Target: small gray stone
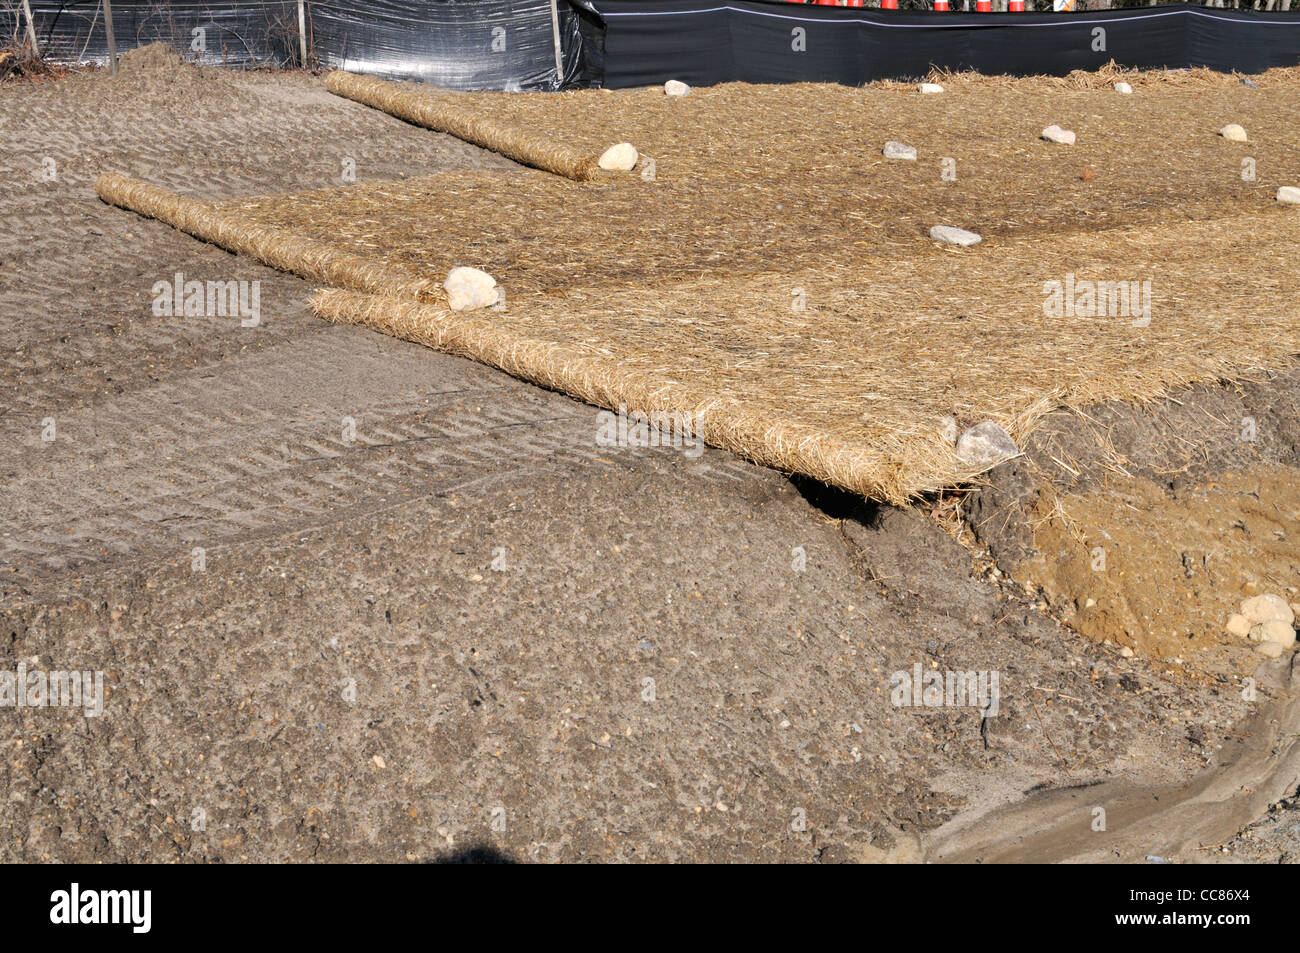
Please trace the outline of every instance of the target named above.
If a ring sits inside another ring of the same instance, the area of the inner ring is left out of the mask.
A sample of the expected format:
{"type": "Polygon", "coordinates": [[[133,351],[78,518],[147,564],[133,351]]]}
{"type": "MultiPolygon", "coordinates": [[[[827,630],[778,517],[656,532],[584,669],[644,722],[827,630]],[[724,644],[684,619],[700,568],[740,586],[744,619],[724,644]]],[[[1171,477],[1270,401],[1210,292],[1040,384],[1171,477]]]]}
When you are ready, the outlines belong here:
{"type": "Polygon", "coordinates": [[[884,158],[912,161],[916,161],[917,157],[917,152],[916,148],[905,144],[893,141],[886,141],[883,151],[884,158]]]}
{"type": "Polygon", "coordinates": [[[1054,124],[1045,128],[1041,134],[1041,138],[1050,142],[1059,144],[1074,145],[1076,141],[1076,134],[1072,131],[1063,129],[1059,126],[1054,124]]]}
{"type": "Polygon", "coordinates": [[[1239,81],[1242,86],[1253,89],[1258,89],[1260,88],[1259,84],[1249,78],[1243,77],[1239,81]]]}
{"type": "Polygon", "coordinates": [[[1020,451],[1008,433],[999,425],[991,421],[985,421],[965,431],[957,441],[956,452],[959,459],[964,463],[982,470],[990,468],[1005,460],[1019,455],[1020,451]]]}
{"type": "Polygon", "coordinates": [[[977,244],[983,240],[979,234],[951,226],[939,225],[931,228],[929,235],[933,240],[965,247],[977,244]]]}

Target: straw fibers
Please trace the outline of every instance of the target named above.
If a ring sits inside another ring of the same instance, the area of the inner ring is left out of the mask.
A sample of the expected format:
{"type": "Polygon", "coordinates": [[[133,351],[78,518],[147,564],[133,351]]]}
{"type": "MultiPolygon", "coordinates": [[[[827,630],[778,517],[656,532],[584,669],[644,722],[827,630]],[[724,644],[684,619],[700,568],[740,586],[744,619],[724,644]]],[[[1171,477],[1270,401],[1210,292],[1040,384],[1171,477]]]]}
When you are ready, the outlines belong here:
{"type": "Polygon", "coordinates": [[[268,265],[315,280],[381,294],[402,295],[425,300],[445,300],[440,278],[424,277],[403,272],[401,268],[351,256],[328,244],[303,238],[285,230],[259,227],[218,209],[211,203],[198,201],[116,173],[98,175],[95,184],[96,192],[106,202],[165,222],[195,237],[234,252],[250,256],[268,265]]]}
{"type": "Polygon", "coordinates": [[[472,358],[606,408],[696,414],[703,439],[754,460],[895,503],[972,477],[944,434],[991,418],[1021,441],[1041,414],[1061,404],[1152,399],[1190,382],[1245,376],[1288,364],[1299,353],[1300,210],[1272,200],[1278,185],[1300,184],[1295,71],[1274,70],[1252,90],[1214,74],[1160,79],[1125,72],[1132,97],[1083,83],[944,77],[948,93],[920,97],[911,86],[721,86],[670,99],[657,89],[536,95],[414,93],[537,135],[583,156],[625,138],[655,162],[655,176],[605,175],[585,184],[534,169],[454,173],[204,204],[110,175],[97,184],[105,199],[171,223],[199,237],[333,286],[314,301],[319,313],[472,358]],[[1150,282],[1151,323],[1135,327],[1135,314],[1049,315],[1045,282],[1150,282]],[[507,310],[450,313],[438,285],[456,264],[487,269],[506,291],[507,310]],[[935,223],[977,230],[986,240],[970,250],[939,246],[926,236],[935,223]],[[885,161],[878,152],[888,138],[917,146],[920,162],[885,161]],[[1045,145],[1037,134],[1053,122],[1079,133],[1075,147],[1045,145]],[[1215,134],[1228,121],[1245,125],[1251,141],[1231,144],[1215,134]],[[955,161],[956,179],[944,179],[945,158],[955,161]],[[1242,175],[1246,158],[1254,159],[1255,179],[1242,175]]]}
{"type": "Polygon", "coordinates": [[[1295,136],[1299,83],[1283,85],[1266,73],[1263,89],[1154,86],[1140,94],[974,85],[938,96],[810,84],[771,88],[734,84],[667,98],[660,90],[586,91],[556,94],[439,94],[507,124],[524,124],[584,152],[626,138],[655,162],[653,181],[635,172],[582,184],[529,170],[452,173],[306,193],[243,198],[218,205],[251,225],[280,229],[418,273],[441,272],[461,263],[488,270],[509,292],[651,282],[715,275],[739,276],[876,257],[940,254],[927,237],[931,225],[950,224],[980,232],[988,250],[1016,237],[1055,233],[1067,251],[1071,236],[1103,229],[1231,216],[1252,208],[1273,211],[1276,187],[1300,181],[1300,137],[1295,136]],[[1078,146],[1053,146],[1038,139],[1043,128],[1054,122],[1078,132],[1078,146]],[[886,161],[879,153],[888,138],[917,147],[918,162],[886,161]],[[1216,131],[1230,120],[1247,126],[1250,143],[1228,143],[1216,131]],[[1241,175],[1245,157],[1255,160],[1255,181],[1241,175]]]}
{"type": "Polygon", "coordinates": [[[598,153],[583,153],[557,143],[527,128],[504,125],[492,118],[458,106],[446,100],[410,92],[399,86],[372,77],[337,71],[327,74],[326,85],[330,92],[360,102],[421,126],[450,134],[468,142],[499,153],[520,163],[580,181],[593,179],[599,171],[597,164],[598,153]]]}
{"type": "Polygon", "coordinates": [[[313,301],[317,313],[475,359],[606,408],[696,414],[703,439],[763,464],[812,476],[864,495],[895,502],[972,477],[943,434],[949,418],[958,429],[992,418],[1021,440],[1040,415],[1061,404],[1151,399],[1181,385],[1282,364],[1300,351],[1294,263],[1300,255],[1300,216],[1273,216],[1258,246],[1246,248],[1237,240],[1248,221],[1142,228],[1080,239],[1077,262],[1054,262],[1050,240],[1034,239],[1015,245],[1007,256],[949,254],[933,259],[869,263],[870,281],[831,271],[695,281],[661,287],[572,291],[561,297],[541,293],[510,298],[508,311],[453,312],[415,302],[326,290],[313,301]],[[1064,267],[1082,267],[1077,279],[1151,280],[1151,324],[1135,326],[1141,315],[1047,316],[1043,282],[1063,279],[1064,267]],[[806,311],[792,311],[792,289],[803,289],[806,311]]]}

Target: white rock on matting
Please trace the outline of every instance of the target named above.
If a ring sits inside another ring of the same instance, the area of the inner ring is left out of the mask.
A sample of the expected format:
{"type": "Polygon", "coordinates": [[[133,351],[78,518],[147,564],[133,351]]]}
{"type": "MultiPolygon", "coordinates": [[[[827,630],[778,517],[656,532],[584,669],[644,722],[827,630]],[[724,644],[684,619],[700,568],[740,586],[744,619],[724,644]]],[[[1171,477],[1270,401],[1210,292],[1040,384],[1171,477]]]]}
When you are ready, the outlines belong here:
{"type": "Polygon", "coordinates": [[[1247,134],[1243,127],[1237,124],[1230,124],[1220,128],[1218,135],[1230,141],[1243,142],[1247,142],[1247,134]]]}
{"type": "Polygon", "coordinates": [[[1126,95],[1132,94],[1133,92],[1131,85],[1126,82],[1118,82],[1114,84],[1114,90],[1118,93],[1126,95]]]}
{"type": "Polygon", "coordinates": [[[991,421],[985,421],[965,431],[957,441],[956,450],[957,456],[963,463],[985,469],[989,468],[1005,460],[1019,455],[1020,451],[1008,433],[999,425],[991,421]]]}
{"type": "Polygon", "coordinates": [[[668,80],[664,86],[664,91],[667,96],[684,96],[689,95],[691,89],[688,84],[675,80],[668,80]]]}
{"type": "Polygon", "coordinates": [[[500,297],[500,289],[495,280],[490,274],[475,268],[460,266],[452,269],[443,285],[448,295],[449,307],[454,311],[469,310],[490,307],[496,304],[500,297]]]}
{"type": "Polygon", "coordinates": [[[1290,204],[1300,204],[1300,187],[1290,186],[1284,186],[1279,188],[1276,197],[1277,201],[1290,204]]]}
{"type": "Polygon", "coordinates": [[[1279,658],[1284,650],[1281,644],[1274,642],[1263,642],[1256,646],[1255,651],[1260,654],[1273,659],[1279,658]]]}
{"type": "Polygon", "coordinates": [[[979,234],[955,227],[943,225],[938,225],[931,228],[929,235],[934,240],[946,243],[967,247],[977,244],[983,240],[979,234]]]}
{"type": "Polygon", "coordinates": [[[1045,128],[1040,135],[1041,138],[1050,142],[1061,144],[1073,145],[1076,141],[1076,134],[1072,131],[1063,129],[1057,125],[1053,124],[1045,128]]]}
{"type": "Polygon", "coordinates": [[[916,161],[917,157],[917,152],[916,148],[905,144],[893,141],[886,141],[883,151],[884,158],[912,161],[916,161]]]}
{"type": "Polygon", "coordinates": [[[921,83],[918,88],[920,93],[925,94],[936,94],[944,92],[944,88],[942,85],[935,83],[921,83]]]}
{"type": "Polygon", "coordinates": [[[598,164],[601,169],[615,171],[630,171],[634,169],[639,157],[637,150],[629,143],[624,142],[612,146],[603,153],[598,160],[598,164]]]}

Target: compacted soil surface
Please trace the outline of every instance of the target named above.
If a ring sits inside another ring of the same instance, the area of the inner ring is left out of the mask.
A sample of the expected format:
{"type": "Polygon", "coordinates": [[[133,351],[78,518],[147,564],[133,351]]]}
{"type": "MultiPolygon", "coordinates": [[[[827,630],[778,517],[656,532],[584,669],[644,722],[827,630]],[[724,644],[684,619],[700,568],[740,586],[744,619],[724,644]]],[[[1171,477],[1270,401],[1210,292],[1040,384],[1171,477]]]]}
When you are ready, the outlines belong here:
{"type": "Polygon", "coordinates": [[[102,707],[0,705],[0,861],[784,860],[834,862],[966,859],[1287,860],[1297,857],[1292,654],[1268,662],[1222,627],[1241,599],[1264,591],[1297,598],[1297,373],[1196,389],[1144,409],[1119,405],[1053,413],[1024,455],[990,473],[984,485],[889,509],[721,453],[599,447],[595,409],[463,360],[310,315],[310,285],[98,201],[91,186],[96,173],[115,170],[209,199],[471,168],[509,170],[508,161],[328,94],[313,77],[200,71],[147,51],[129,56],[120,72],[0,87],[0,672],[102,672],[102,707]],[[154,285],[184,280],[260,282],[260,319],[155,316],[154,285]],[[899,694],[926,673],[998,678],[997,711],[982,712],[977,699],[899,694]],[[1149,791],[1172,791],[1161,814],[1136,806],[1149,791]]]}

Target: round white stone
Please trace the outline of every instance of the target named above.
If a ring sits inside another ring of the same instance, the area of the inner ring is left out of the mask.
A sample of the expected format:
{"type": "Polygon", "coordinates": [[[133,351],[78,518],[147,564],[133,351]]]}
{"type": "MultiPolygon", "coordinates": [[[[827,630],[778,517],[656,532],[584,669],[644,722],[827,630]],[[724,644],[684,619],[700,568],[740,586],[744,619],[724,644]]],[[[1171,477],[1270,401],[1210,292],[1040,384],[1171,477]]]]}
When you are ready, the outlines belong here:
{"type": "Polygon", "coordinates": [[[490,274],[475,268],[461,266],[452,269],[443,285],[448,295],[449,308],[454,311],[469,310],[490,307],[498,302],[500,295],[500,290],[495,280],[490,274]]]}
{"type": "Polygon", "coordinates": [[[629,143],[624,142],[612,146],[603,153],[598,160],[598,164],[601,169],[615,171],[631,171],[635,166],[639,158],[639,152],[629,143]]]}
{"type": "Polygon", "coordinates": [[[991,421],[986,421],[965,431],[958,440],[956,447],[957,456],[965,464],[987,469],[1005,460],[1019,455],[1020,451],[1008,433],[999,425],[991,421]]]}
{"type": "Polygon", "coordinates": [[[916,161],[917,157],[917,152],[916,148],[905,144],[893,141],[886,141],[883,151],[884,158],[911,161],[916,161]]]}
{"type": "Polygon", "coordinates": [[[1290,648],[1295,645],[1296,639],[1295,631],[1290,624],[1279,619],[1275,619],[1264,623],[1260,627],[1261,641],[1279,644],[1284,648],[1290,648]]]}

